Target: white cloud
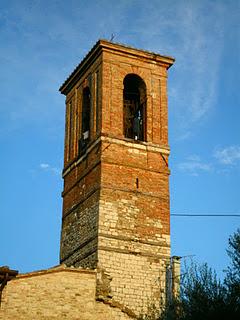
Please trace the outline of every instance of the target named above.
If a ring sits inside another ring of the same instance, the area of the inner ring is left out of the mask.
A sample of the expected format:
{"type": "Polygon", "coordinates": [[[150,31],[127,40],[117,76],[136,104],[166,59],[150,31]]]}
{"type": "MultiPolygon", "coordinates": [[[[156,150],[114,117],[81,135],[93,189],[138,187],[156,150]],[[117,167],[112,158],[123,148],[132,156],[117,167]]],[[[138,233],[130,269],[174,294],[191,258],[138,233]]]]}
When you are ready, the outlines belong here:
{"type": "Polygon", "coordinates": [[[183,162],[178,164],[178,166],[177,166],[180,171],[183,171],[195,176],[198,176],[200,172],[208,172],[212,170],[212,167],[210,163],[206,163],[202,161],[198,155],[191,155],[183,162]]]}
{"type": "Polygon", "coordinates": [[[162,54],[173,55],[176,59],[174,66],[169,72],[170,87],[169,94],[169,105],[174,116],[176,126],[175,130],[180,132],[175,136],[177,140],[184,140],[190,137],[193,125],[200,123],[211,113],[217,102],[218,92],[219,73],[224,46],[226,31],[225,13],[229,10],[223,2],[214,3],[207,1],[174,1],[174,5],[170,6],[158,1],[152,1],[144,5],[144,14],[138,16],[134,27],[130,26],[136,40],[139,34],[141,34],[142,47],[162,54]],[[206,15],[206,12],[211,13],[206,15]]]}
{"type": "Polygon", "coordinates": [[[194,154],[189,156],[188,156],[187,160],[191,162],[200,162],[200,157],[198,155],[194,154]]]}
{"type": "Polygon", "coordinates": [[[60,173],[60,169],[56,167],[54,167],[50,165],[47,163],[42,163],[39,165],[40,169],[42,169],[44,171],[50,172],[56,175],[59,175],[60,173]]]}
{"type": "Polygon", "coordinates": [[[213,155],[217,159],[220,164],[225,165],[225,167],[223,167],[219,170],[216,166],[216,168],[213,167],[213,163],[207,162],[202,160],[199,156],[194,154],[187,157],[185,161],[182,162],[177,165],[178,170],[182,171],[194,176],[198,176],[200,173],[207,172],[214,172],[224,174],[222,173],[226,174],[230,173],[231,167],[231,166],[235,165],[239,163],[240,165],[240,146],[230,146],[223,148],[219,148],[215,150],[213,155]]]}
{"type": "Polygon", "coordinates": [[[4,23],[1,35],[3,39],[4,46],[1,50],[0,57],[5,60],[2,80],[5,99],[0,101],[5,113],[13,115],[11,120],[24,125],[23,117],[32,121],[45,117],[59,118],[59,105],[64,105],[56,89],[63,81],[99,37],[109,38],[112,33],[116,34],[115,40],[127,44],[176,57],[176,63],[171,73],[173,77],[169,94],[171,109],[177,119],[176,123],[181,132],[176,136],[183,140],[189,137],[189,129],[195,124],[203,119],[215,105],[218,93],[219,69],[224,43],[223,34],[226,26],[225,15],[229,10],[224,2],[198,1],[172,1],[171,7],[167,1],[152,0],[148,2],[123,0],[116,3],[107,0],[90,2],[84,6],[77,0],[65,7],[52,2],[47,6],[38,1],[28,6],[24,6],[17,2],[2,13],[4,23]],[[112,12],[106,18],[102,19],[104,12],[112,12]],[[29,96],[29,86],[32,82],[32,94],[29,96]],[[20,90],[14,90],[14,100],[12,90],[13,85],[20,90]],[[94,22],[89,24],[90,15],[94,22]],[[19,108],[19,98],[21,103],[21,108],[19,108]]]}
{"type": "Polygon", "coordinates": [[[227,165],[233,165],[240,161],[240,146],[228,146],[230,147],[220,148],[222,149],[217,149],[214,153],[215,158],[222,164],[227,165]]]}
{"type": "Polygon", "coordinates": [[[45,169],[49,168],[49,164],[43,163],[41,163],[40,166],[40,168],[45,169]]]}
{"type": "Polygon", "coordinates": [[[178,107],[180,101],[180,108],[188,118],[188,121],[184,123],[185,127],[202,120],[208,113],[214,107],[217,95],[217,88],[219,69],[223,46],[222,32],[221,31],[224,27],[224,22],[221,16],[221,6],[215,6],[214,11],[215,21],[202,15],[203,8],[200,3],[192,2],[190,6],[185,7],[181,14],[184,15],[183,23],[179,26],[182,40],[182,48],[178,48],[179,60],[176,61],[176,65],[180,62],[179,69],[181,77],[184,76],[184,81],[177,79],[178,83],[177,101],[174,101],[178,107]]]}

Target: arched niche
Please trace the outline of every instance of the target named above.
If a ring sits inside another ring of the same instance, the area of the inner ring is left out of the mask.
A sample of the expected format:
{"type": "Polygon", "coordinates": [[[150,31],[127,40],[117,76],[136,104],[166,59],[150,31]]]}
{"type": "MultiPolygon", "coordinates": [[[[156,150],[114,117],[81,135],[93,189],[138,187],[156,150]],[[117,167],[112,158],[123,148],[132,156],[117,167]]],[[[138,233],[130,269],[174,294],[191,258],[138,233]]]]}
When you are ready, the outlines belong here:
{"type": "Polygon", "coordinates": [[[135,74],[128,74],[124,79],[123,83],[124,87],[123,92],[123,107],[124,137],[132,139],[142,141],[146,141],[146,100],[147,102],[146,93],[146,87],[145,83],[142,78],[135,74]]]}
{"type": "Polygon", "coordinates": [[[82,92],[82,115],[81,120],[82,118],[81,125],[81,137],[79,140],[79,153],[80,155],[85,152],[85,151],[90,139],[90,133],[91,113],[91,93],[89,88],[88,86],[84,88],[82,92]]]}

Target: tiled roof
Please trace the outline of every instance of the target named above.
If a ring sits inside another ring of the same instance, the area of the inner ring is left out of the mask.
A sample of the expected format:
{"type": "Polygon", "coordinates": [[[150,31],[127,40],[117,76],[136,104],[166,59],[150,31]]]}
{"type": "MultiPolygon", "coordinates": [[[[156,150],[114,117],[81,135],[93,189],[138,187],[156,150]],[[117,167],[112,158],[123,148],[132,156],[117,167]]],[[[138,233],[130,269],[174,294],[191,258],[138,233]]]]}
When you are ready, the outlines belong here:
{"type": "Polygon", "coordinates": [[[97,48],[105,45],[108,46],[112,46],[113,49],[115,45],[116,49],[120,51],[122,47],[122,49],[135,50],[133,51],[137,52],[152,56],[166,59],[173,62],[171,64],[173,63],[175,59],[169,56],[160,55],[160,54],[145,50],[141,49],[138,49],[131,46],[126,45],[119,43],[111,42],[107,40],[103,39],[99,39],[87,54],[81,61],[61,86],[59,89],[60,92],[62,92],[64,88],[72,77],[80,70],[82,66],[97,48]]]}

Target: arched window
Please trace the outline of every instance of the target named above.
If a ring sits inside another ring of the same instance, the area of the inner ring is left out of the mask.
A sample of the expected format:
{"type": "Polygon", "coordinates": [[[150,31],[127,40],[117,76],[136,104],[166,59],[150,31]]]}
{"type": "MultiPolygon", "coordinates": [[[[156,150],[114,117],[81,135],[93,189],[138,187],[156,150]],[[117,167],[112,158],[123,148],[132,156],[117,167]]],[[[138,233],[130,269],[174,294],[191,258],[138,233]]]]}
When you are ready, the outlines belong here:
{"type": "Polygon", "coordinates": [[[82,106],[82,132],[83,138],[88,138],[90,133],[90,120],[91,96],[89,87],[87,87],[83,89],[82,106]]]}
{"type": "Polygon", "coordinates": [[[89,87],[85,87],[83,90],[82,97],[82,114],[81,133],[81,138],[79,142],[79,150],[81,155],[85,150],[90,138],[90,122],[91,116],[90,118],[91,112],[91,95],[89,87]]]}
{"type": "Polygon", "coordinates": [[[145,141],[146,123],[146,86],[143,80],[138,76],[134,74],[129,74],[124,78],[123,85],[124,83],[123,98],[124,110],[123,114],[124,120],[124,137],[129,138],[136,140],[145,141]]]}

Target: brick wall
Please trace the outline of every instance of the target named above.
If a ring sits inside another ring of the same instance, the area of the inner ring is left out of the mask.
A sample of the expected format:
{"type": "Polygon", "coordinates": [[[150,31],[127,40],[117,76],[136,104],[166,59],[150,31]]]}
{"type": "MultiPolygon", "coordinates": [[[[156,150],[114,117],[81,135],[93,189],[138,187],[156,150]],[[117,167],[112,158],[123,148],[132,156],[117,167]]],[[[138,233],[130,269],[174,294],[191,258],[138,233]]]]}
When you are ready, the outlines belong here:
{"type": "Polygon", "coordinates": [[[169,262],[170,254],[169,207],[168,177],[169,173],[167,165],[160,153],[167,152],[156,147],[151,149],[132,142],[120,142],[107,137],[103,144],[111,144],[102,155],[101,186],[99,209],[98,263],[100,267],[105,269],[112,277],[111,287],[114,298],[139,313],[146,312],[149,305],[153,304],[157,305],[165,299],[165,274],[166,266],[169,262]],[[138,187],[135,183],[138,178],[138,187]]]}
{"type": "Polygon", "coordinates": [[[147,60],[146,57],[139,57],[133,56],[127,52],[124,54],[113,51],[114,52],[104,52],[102,60],[102,128],[102,132],[118,138],[123,138],[123,81],[127,74],[135,74],[142,78],[146,85],[147,103],[146,109],[147,113],[147,135],[146,140],[153,143],[167,145],[168,143],[168,127],[167,92],[167,65],[163,65],[153,60],[147,60]]]}
{"type": "Polygon", "coordinates": [[[69,266],[96,267],[110,276],[109,291],[115,300],[131,308],[138,313],[145,312],[151,303],[157,304],[165,298],[165,271],[170,259],[169,178],[168,158],[169,154],[168,137],[167,70],[173,63],[174,59],[103,41],[99,41],[60,89],[66,96],[66,128],[63,203],[63,215],[61,245],[61,261],[69,266]],[[123,101],[124,79],[128,74],[134,74],[141,78],[146,87],[146,128],[145,141],[137,141],[124,137],[123,110],[123,101]],[[81,93],[85,85],[90,85],[92,99],[90,139],[87,149],[81,154],[77,141],[81,135],[81,110],[82,100],[81,93]],[[74,104],[75,111],[70,111],[69,100],[74,104]],[[70,132],[74,136],[69,139],[70,132]]]}

